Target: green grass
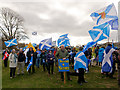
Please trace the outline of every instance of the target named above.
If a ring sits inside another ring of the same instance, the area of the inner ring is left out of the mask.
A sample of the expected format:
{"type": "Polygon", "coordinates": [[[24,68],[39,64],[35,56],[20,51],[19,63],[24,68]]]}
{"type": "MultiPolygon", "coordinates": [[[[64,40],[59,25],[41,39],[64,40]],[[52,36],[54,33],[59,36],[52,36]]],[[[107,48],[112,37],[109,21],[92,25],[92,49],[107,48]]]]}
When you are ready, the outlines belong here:
{"type": "MultiPolygon", "coordinates": [[[[73,81],[66,81],[66,84],[63,83],[65,82],[62,82],[60,78],[60,74],[57,69],[56,67],[54,70],[55,74],[54,75],[50,75],[50,77],[48,77],[48,74],[46,70],[46,72],[42,72],[42,68],[41,66],[38,70],[38,68],[36,68],[36,73],[29,75],[28,74],[26,70],[26,66],[25,69],[25,75],[16,76],[16,78],[12,79],[10,79],[9,74],[9,66],[8,68],[4,68],[3,63],[2,61],[2,88],[116,88],[118,87],[117,83],[117,79],[113,79],[107,78],[106,77],[102,78],[100,72],[100,67],[90,67],[90,72],[87,74],[85,74],[85,79],[89,82],[82,85],[84,86],[79,86],[81,85],[77,84],[77,77],[75,76],[71,76],[72,80],[73,81]]],[[[113,76],[116,77],[117,77],[117,73],[113,76]]]]}

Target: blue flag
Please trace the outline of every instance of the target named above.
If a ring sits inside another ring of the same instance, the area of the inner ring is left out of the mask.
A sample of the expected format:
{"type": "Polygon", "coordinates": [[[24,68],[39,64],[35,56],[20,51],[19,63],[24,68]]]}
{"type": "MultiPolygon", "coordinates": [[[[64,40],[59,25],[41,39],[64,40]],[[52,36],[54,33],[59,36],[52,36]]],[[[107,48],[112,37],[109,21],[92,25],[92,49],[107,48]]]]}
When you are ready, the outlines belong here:
{"type": "Polygon", "coordinates": [[[110,30],[109,25],[106,21],[106,23],[99,25],[94,26],[93,29],[88,31],[93,41],[96,42],[100,41],[104,39],[107,39],[109,36],[110,30]]]}
{"type": "Polygon", "coordinates": [[[32,56],[29,64],[27,68],[27,72],[31,66],[33,62],[33,56],[32,56]]]}
{"type": "Polygon", "coordinates": [[[107,49],[104,50],[104,53],[102,63],[102,67],[101,71],[102,73],[105,72],[110,72],[111,74],[112,70],[112,66],[113,64],[112,53],[116,50],[114,49],[109,46],[105,48],[107,49]]]}
{"type": "Polygon", "coordinates": [[[12,39],[4,42],[6,46],[7,47],[14,46],[12,45],[17,45],[17,40],[16,39],[12,39]]]}
{"type": "Polygon", "coordinates": [[[58,40],[57,43],[58,43],[58,47],[61,47],[59,46],[64,45],[66,48],[66,46],[70,46],[70,42],[68,36],[67,38],[68,34],[63,34],[65,35],[61,35],[58,40]]]}
{"type": "Polygon", "coordinates": [[[108,5],[108,6],[97,11],[92,13],[90,16],[92,17],[93,21],[95,21],[97,25],[103,24],[103,23],[111,21],[109,20],[114,20],[118,18],[117,16],[117,12],[115,7],[114,4],[112,4],[108,5]]]}
{"type": "Polygon", "coordinates": [[[39,49],[43,50],[46,49],[50,49],[51,46],[52,48],[52,38],[47,39],[43,40],[42,40],[39,45],[39,49]]]}
{"type": "Polygon", "coordinates": [[[87,70],[88,59],[86,58],[85,54],[81,51],[79,52],[78,52],[74,58],[74,70],[81,68],[83,68],[87,70]]]}
{"type": "Polygon", "coordinates": [[[88,42],[87,45],[84,46],[83,51],[84,52],[89,48],[96,44],[96,42],[92,41],[90,42],[88,42]]]}
{"type": "Polygon", "coordinates": [[[111,26],[111,29],[114,30],[118,30],[118,19],[114,19],[116,20],[111,20],[108,22],[111,26]]]}

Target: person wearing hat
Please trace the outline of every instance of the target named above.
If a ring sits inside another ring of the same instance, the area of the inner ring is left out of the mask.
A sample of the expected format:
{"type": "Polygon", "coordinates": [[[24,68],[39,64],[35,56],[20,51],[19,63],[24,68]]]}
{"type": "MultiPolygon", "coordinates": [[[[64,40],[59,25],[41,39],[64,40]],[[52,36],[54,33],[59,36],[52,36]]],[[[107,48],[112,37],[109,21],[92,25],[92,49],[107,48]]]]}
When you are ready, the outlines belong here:
{"type": "Polygon", "coordinates": [[[54,58],[55,60],[54,55],[52,52],[52,50],[49,50],[49,53],[47,55],[48,69],[48,75],[50,75],[50,70],[51,68],[51,72],[53,75],[54,63],[54,58]]]}

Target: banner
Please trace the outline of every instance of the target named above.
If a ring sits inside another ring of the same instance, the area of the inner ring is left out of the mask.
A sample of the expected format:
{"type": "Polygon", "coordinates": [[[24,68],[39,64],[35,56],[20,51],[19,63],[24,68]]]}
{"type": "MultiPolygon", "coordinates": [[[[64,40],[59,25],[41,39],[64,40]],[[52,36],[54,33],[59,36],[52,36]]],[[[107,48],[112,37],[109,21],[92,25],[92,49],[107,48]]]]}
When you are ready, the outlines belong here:
{"type": "Polygon", "coordinates": [[[62,59],[58,59],[58,71],[61,72],[68,72],[69,70],[69,59],[64,60],[62,59]]]}

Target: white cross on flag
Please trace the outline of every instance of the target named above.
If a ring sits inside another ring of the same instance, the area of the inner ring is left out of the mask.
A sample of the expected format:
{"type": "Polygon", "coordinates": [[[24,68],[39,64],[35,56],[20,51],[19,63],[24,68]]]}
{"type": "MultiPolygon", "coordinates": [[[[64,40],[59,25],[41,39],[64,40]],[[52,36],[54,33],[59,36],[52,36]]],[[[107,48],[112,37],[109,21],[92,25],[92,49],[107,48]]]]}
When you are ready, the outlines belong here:
{"type": "Polygon", "coordinates": [[[48,38],[50,39],[45,39],[41,41],[39,45],[39,49],[43,50],[46,49],[50,49],[48,48],[52,47],[52,38],[48,38]]]}

